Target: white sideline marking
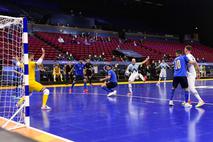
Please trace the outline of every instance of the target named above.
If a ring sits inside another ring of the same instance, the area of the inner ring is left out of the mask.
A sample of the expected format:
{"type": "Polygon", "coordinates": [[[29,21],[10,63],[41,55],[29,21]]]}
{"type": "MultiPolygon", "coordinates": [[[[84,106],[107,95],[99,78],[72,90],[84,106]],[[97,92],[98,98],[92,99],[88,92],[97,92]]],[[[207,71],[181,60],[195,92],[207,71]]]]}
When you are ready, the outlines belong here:
{"type": "MultiPolygon", "coordinates": [[[[28,128],[38,132],[46,134],[61,140],[67,142],[75,142],[71,140],[68,140],[68,139],[55,135],[48,132],[46,132],[42,130],[40,130],[36,128],[32,127],[27,127],[26,125],[26,128],[28,128]]],[[[23,124],[13,121],[10,122],[17,124],[15,125],[21,125],[19,124],[23,125],[23,124]]],[[[6,121],[8,120],[8,119],[1,117],[0,118],[6,121]]]]}
{"type": "Polygon", "coordinates": [[[213,86],[196,86],[196,88],[201,89],[213,89],[213,86]]]}

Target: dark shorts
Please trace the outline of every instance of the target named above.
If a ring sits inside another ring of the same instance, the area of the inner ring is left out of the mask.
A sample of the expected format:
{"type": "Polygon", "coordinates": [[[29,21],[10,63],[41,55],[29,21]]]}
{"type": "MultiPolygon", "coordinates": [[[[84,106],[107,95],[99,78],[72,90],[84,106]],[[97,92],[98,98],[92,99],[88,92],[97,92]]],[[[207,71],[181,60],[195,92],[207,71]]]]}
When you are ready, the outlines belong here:
{"type": "Polygon", "coordinates": [[[74,81],[84,80],[84,76],[78,75],[76,76],[74,76],[74,81]]]}
{"type": "Polygon", "coordinates": [[[117,83],[115,82],[107,82],[106,84],[107,88],[112,89],[110,88],[115,88],[117,85],[117,83]]]}
{"type": "Polygon", "coordinates": [[[86,76],[88,77],[92,76],[92,71],[90,70],[86,70],[86,76]]]}
{"type": "Polygon", "coordinates": [[[187,77],[174,77],[173,82],[173,88],[177,88],[179,84],[180,84],[183,89],[188,88],[188,82],[187,77]]]}

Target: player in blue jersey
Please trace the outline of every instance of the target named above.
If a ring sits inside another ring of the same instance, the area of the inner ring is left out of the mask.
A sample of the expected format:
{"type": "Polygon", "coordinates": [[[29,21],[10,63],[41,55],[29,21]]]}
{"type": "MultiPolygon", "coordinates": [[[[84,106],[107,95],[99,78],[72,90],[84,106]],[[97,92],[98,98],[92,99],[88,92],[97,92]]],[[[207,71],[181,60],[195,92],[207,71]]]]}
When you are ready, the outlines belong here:
{"type": "Polygon", "coordinates": [[[117,85],[117,77],[116,73],[112,70],[112,66],[110,65],[106,65],[105,68],[107,71],[107,76],[104,78],[99,80],[101,81],[105,81],[105,82],[102,86],[103,89],[108,92],[108,96],[107,94],[108,97],[117,95],[117,91],[112,89],[115,88],[117,85]]]}
{"type": "Polygon", "coordinates": [[[73,89],[75,84],[76,84],[76,81],[83,80],[84,84],[84,93],[88,93],[87,85],[87,81],[85,77],[84,76],[84,71],[85,65],[84,65],[82,60],[80,60],[79,63],[75,64],[74,67],[74,79],[72,83],[71,90],[70,88],[70,93],[71,93],[73,89]]]}
{"type": "Polygon", "coordinates": [[[173,100],[174,95],[175,91],[175,90],[178,86],[180,84],[182,88],[182,89],[186,90],[184,92],[185,96],[185,100],[184,107],[191,107],[191,104],[188,103],[188,99],[189,93],[188,89],[187,72],[187,65],[188,63],[193,64],[197,63],[193,61],[190,61],[185,55],[181,55],[182,52],[179,50],[176,51],[176,56],[177,56],[174,61],[174,73],[173,86],[171,91],[171,95],[169,103],[170,106],[173,106],[174,105],[173,100]]]}

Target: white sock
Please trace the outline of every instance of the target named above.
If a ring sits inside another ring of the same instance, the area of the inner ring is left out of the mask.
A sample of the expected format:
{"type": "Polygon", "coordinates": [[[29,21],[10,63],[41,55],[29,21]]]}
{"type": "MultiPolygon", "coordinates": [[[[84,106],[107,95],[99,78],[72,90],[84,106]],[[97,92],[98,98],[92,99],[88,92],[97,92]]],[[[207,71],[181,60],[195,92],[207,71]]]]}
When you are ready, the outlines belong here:
{"type": "Polygon", "coordinates": [[[140,77],[142,81],[146,81],[145,80],[142,74],[140,74],[140,77]]]}
{"type": "Polygon", "coordinates": [[[201,101],[203,101],[197,91],[193,92],[194,96],[198,99],[199,103],[201,101]]]}
{"type": "Polygon", "coordinates": [[[161,78],[159,76],[159,79],[157,83],[158,84],[160,84],[161,78]]]}
{"type": "Polygon", "coordinates": [[[128,84],[129,92],[132,93],[132,84],[128,84]]]}

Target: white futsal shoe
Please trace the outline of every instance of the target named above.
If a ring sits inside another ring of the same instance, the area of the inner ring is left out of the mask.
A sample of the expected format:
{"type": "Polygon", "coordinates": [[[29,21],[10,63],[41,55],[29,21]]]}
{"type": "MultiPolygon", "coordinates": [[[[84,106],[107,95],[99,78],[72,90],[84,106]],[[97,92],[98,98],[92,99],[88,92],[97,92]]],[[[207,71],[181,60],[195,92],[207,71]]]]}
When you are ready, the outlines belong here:
{"type": "Polygon", "coordinates": [[[191,108],[193,106],[191,104],[187,103],[185,103],[184,106],[186,108],[191,108]]]}
{"type": "Polygon", "coordinates": [[[206,103],[203,101],[199,101],[197,105],[194,107],[198,108],[204,105],[206,103]]]}
{"type": "Polygon", "coordinates": [[[132,97],[132,93],[130,91],[127,95],[128,97],[132,97]]]}
{"type": "Polygon", "coordinates": [[[115,90],[112,92],[111,92],[107,95],[108,97],[115,96],[117,95],[117,91],[115,90]]]}
{"type": "Polygon", "coordinates": [[[43,106],[42,105],[41,110],[51,110],[51,107],[50,107],[46,105],[47,106],[43,106]]]}
{"type": "Polygon", "coordinates": [[[174,104],[172,100],[169,101],[169,106],[174,106],[174,104]]]}

